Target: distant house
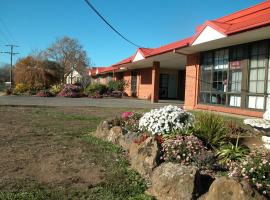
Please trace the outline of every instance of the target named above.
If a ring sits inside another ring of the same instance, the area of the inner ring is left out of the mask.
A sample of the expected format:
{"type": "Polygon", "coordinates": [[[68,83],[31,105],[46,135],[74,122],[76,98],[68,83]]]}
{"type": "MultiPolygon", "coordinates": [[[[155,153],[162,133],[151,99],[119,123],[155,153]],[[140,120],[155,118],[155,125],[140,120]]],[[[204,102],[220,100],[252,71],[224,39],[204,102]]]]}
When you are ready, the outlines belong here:
{"type": "Polygon", "coordinates": [[[66,76],[66,84],[71,84],[80,83],[82,79],[82,75],[76,70],[74,69],[70,71],[66,76]]]}

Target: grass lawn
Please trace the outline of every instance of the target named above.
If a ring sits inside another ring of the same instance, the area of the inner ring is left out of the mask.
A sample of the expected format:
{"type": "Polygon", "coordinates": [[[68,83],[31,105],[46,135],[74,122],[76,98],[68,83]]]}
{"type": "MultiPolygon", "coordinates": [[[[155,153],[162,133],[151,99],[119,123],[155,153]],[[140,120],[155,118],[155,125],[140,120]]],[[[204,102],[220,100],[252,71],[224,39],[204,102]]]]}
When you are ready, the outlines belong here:
{"type": "Polygon", "coordinates": [[[0,165],[0,199],[16,199],[20,200],[43,199],[97,199],[95,200],[132,199],[151,199],[143,194],[146,187],[144,182],[137,173],[129,169],[125,154],[122,150],[115,146],[90,136],[89,133],[94,130],[100,121],[106,118],[119,114],[128,109],[98,108],[80,108],[60,107],[56,108],[36,107],[15,107],[1,106],[0,111],[1,120],[0,123],[0,150],[1,154],[0,165]]]}
{"type": "MultiPolygon", "coordinates": [[[[143,194],[146,188],[145,183],[138,174],[130,169],[124,152],[119,148],[111,144],[90,136],[90,132],[95,130],[97,126],[102,120],[116,116],[125,111],[131,111],[134,109],[114,108],[78,107],[74,108],[70,107],[29,107],[7,106],[0,106],[0,150],[1,154],[0,165],[0,200],[13,199],[21,200],[44,199],[65,199],[122,200],[146,200],[151,198],[143,194]]],[[[242,119],[231,116],[224,116],[225,121],[234,121],[242,125],[242,119]]],[[[197,111],[191,111],[196,116],[199,112],[197,111]]]]}

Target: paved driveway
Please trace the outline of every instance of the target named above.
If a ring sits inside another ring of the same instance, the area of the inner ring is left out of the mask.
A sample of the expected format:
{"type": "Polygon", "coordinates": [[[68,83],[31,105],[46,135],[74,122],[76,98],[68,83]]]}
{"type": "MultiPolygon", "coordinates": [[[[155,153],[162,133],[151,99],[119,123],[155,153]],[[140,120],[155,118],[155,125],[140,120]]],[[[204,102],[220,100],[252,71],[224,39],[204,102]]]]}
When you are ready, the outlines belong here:
{"type": "Polygon", "coordinates": [[[78,106],[82,106],[105,107],[116,107],[139,108],[158,108],[162,106],[171,104],[172,105],[183,106],[183,102],[177,101],[162,101],[159,103],[154,103],[154,104],[149,101],[145,100],[131,99],[122,98],[124,99],[105,98],[101,99],[81,98],[71,98],[55,97],[51,98],[37,97],[15,96],[0,96],[0,105],[21,105],[26,106],[24,105],[31,106],[67,106],[71,107],[78,106]]]}

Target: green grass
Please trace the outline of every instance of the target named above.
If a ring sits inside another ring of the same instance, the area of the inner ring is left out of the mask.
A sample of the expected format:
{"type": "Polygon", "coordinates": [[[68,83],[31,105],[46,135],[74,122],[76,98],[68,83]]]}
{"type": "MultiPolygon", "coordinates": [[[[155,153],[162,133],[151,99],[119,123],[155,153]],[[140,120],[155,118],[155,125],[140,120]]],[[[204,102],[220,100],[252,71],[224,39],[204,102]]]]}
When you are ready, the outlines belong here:
{"type": "MultiPolygon", "coordinates": [[[[55,185],[42,183],[29,177],[17,178],[8,182],[0,182],[0,200],[43,200],[78,199],[101,200],[151,200],[152,198],[144,194],[146,187],[145,181],[141,178],[139,174],[130,168],[129,163],[125,154],[122,149],[110,143],[101,140],[90,135],[89,133],[97,128],[98,123],[104,119],[102,112],[107,112],[105,117],[113,116],[119,112],[118,108],[105,111],[102,108],[96,109],[87,108],[91,114],[86,113],[82,114],[80,108],[75,108],[70,112],[65,112],[66,109],[34,107],[0,107],[0,114],[9,113],[9,117],[17,122],[14,126],[22,127],[22,126],[30,128],[28,135],[23,132],[18,136],[16,142],[28,149],[36,150],[38,145],[29,148],[28,143],[31,138],[40,137],[38,143],[48,143],[60,149],[59,152],[64,148],[72,148],[81,147],[83,151],[80,162],[89,163],[93,163],[98,167],[102,167],[104,174],[102,182],[95,185],[89,185],[86,187],[72,187],[72,185],[59,184],[55,185]]],[[[10,122],[5,118],[7,125],[10,122]]],[[[56,148],[55,154],[58,153],[56,148]]]]}

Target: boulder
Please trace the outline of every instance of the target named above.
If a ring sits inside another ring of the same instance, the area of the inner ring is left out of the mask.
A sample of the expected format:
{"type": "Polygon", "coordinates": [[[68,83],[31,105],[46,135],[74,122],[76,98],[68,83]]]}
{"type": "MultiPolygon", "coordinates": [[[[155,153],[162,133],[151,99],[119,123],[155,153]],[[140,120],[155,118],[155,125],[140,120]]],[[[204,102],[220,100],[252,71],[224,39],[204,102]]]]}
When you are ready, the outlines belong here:
{"type": "Polygon", "coordinates": [[[265,200],[267,199],[260,195],[256,191],[251,188],[248,183],[244,182],[240,183],[233,179],[226,177],[220,177],[215,180],[212,184],[208,192],[199,199],[202,200],[251,200],[265,200]]]}
{"type": "Polygon", "coordinates": [[[98,126],[95,132],[93,133],[94,135],[95,136],[99,138],[106,139],[109,134],[110,128],[109,122],[107,121],[102,121],[98,126]]]}
{"type": "Polygon", "coordinates": [[[138,136],[138,134],[137,133],[129,132],[127,133],[122,137],[121,137],[119,141],[119,145],[125,150],[127,151],[131,148],[130,147],[133,142],[138,136]]]}
{"type": "Polygon", "coordinates": [[[156,141],[153,137],[148,137],[143,143],[139,144],[139,145],[133,142],[130,147],[129,152],[131,163],[131,167],[137,171],[139,173],[144,176],[149,176],[157,165],[158,147],[158,145],[156,141]]]}
{"type": "Polygon", "coordinates": [[[194,166],[183,166],[179,164],[170,163],[170,162],[168,163],[164,163],[162,164],[154,170],[151,180],[152,184],[151,189],[150,187],[149,192],[159,200],[189,200],[193,199],[193,195],[195,188],[195,181],[196,175],[198,168],[194,166]]]}
{"type": "Polygon", "coordinates": [[[119,141],[122,136],[123,138],[122,128],[119,126],[116,126],[112,127],[109,131],[109,133],[107,137],[107,141],[111,142],[115,144],[119,144],[119,141]]]}

